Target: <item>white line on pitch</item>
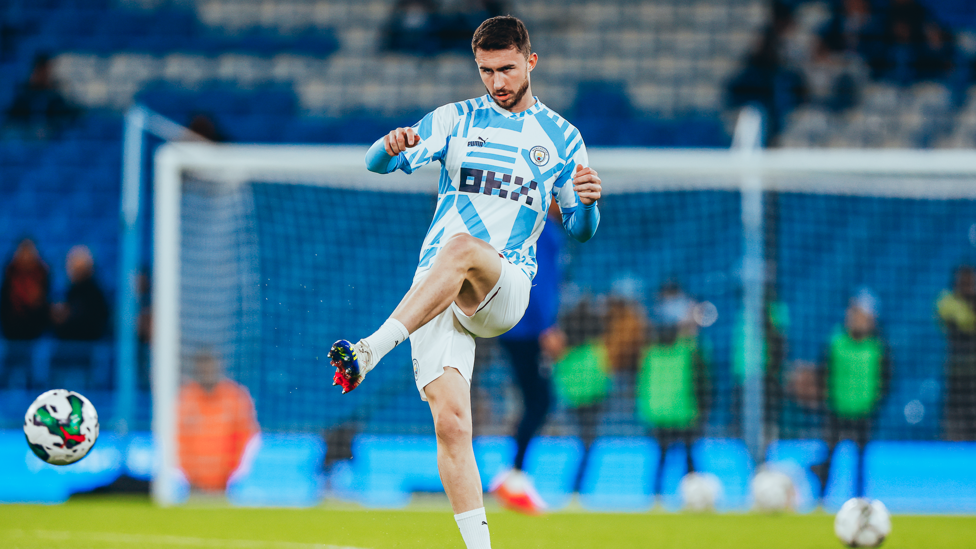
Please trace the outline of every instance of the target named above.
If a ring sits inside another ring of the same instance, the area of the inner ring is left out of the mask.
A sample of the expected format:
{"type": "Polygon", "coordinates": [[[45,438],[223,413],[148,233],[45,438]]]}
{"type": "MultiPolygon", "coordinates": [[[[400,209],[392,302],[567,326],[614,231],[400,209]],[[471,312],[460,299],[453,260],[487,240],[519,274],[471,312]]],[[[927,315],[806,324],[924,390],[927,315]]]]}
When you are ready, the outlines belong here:
{"type": "Polygon", "coordinates": [[[238,540],[165,535],[148,535],[66,531],[36,530],[10,530],[11,537],[31,537],[54,541],[84,541],[143,546],[150,544],[179,547],[196,547],[238,549],[362,549],[357,547],[322,544],[253,540],[238,540]]]}

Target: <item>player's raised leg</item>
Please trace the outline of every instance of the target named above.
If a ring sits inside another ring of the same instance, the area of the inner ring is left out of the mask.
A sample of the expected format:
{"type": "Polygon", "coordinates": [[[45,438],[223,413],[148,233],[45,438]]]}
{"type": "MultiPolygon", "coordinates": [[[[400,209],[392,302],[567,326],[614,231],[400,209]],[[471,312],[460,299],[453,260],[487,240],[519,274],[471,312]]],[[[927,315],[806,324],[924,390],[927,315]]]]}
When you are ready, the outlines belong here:
{"type": "Polygon", "coordinates": [[[333,384],[343,386],[343,393],[353,390],[371,369],[390,351],[408,338],[411,334],[455,303],[465,315],[474,315],[477,309],[497,283],[501,273],[501,259],[497,251],[486,242],[467,234],[456,234],[449,239],[438,253],[430,271],[410,289],[387,321],[373,334],[355,344],[345,340],[336,341],[329,353],[330,360],[337,369],[333,384]]]}
{"type": "Polygon", "coordinates": [[[439,473],[467,549],[490,549],[490,538],[484,506],[481,482],[472,446],[472,424],[470,394],[470,386],[459,371],[451,367],[445,367],[445,373],[424,387],[434,421],[437,444],[437,456],[439,473]]]}

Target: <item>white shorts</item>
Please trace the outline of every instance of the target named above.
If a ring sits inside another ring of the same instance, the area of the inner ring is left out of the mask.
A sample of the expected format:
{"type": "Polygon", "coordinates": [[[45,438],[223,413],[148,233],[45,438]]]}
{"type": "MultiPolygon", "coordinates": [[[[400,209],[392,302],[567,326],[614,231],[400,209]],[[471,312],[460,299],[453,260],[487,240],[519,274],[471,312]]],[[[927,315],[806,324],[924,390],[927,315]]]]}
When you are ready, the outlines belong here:
{"type": "MultiPolygon", "coordinates": [[[[465,315],[455,303],[410,336],[415,380],[422,400],[427,401],[424,387],[442,375],[445,367],[452,367],[458,370],[470,386],[473,372],[475,349],[475,337],[490,338],[505,333],[517,324],[527,308],[531,286],[531,281],[523,271],[504,258],[500,258],[502,267],[499,279],[472,316],[465,315]]],[[[428,270],[415,275],[413,285],[426,277],[428,270]]]]}

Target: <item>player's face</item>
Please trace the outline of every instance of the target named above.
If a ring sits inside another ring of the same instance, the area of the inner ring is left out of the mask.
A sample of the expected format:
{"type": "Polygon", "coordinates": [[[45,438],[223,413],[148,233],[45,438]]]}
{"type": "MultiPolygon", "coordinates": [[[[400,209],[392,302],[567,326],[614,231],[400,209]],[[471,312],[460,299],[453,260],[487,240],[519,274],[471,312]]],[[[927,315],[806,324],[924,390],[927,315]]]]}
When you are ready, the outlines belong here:
{"type": "Polygon", "coordinates": [[[534,99],[530,91],[530,81],[529,74],[536,64],[538,59],[537,54],[533,53],[527,59],[515,47],[507,50],[478,50],[475,59],[483,82],[488,92],[499,106],[513,112],[522,112],[534,104],[534,99]]]}

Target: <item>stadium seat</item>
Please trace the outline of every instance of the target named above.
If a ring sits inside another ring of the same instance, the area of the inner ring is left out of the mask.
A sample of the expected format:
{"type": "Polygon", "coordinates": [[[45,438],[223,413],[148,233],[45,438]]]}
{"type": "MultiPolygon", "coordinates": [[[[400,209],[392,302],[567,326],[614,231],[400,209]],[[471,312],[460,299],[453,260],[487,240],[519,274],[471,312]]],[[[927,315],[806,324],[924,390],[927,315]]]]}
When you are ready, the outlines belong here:
{"type": "Polygon", "coordinates": [[[794,480],[794,484],[799,493],[797,511],[808,512],[813,510],[822,493],[819,479],[810,467],[823,463],[827,456],[827,446],[823,441],[814,439],[803,439],[801,440],[778,440],[770,443],[767,449],[766,462],[775,465],[780,465],[787,474],[801,474],[802,478],[794,480]]]}
{"type": "Polygon", "coordinates": [[[865,477],[865,496],[882,500],[891,511],[897,513],[972,513],[976,511],[976,443],[962,442],[876,441],[868,444],[865,453],[864,473],[865,477]]]}
{"type": "Polygon", "coordinates": [[[584,453],[583,443],[576,437],[537,437],[530,442],[526,453],[524,470],[534,481],[536,489],[552,511],[567,506],[574,490],[574,486],[584,453]]]}
{"type": "Polygon", "coordinates": [[[680,510],[683,504],[679,491],[680,480],[688,473],[686,454],[687,450],[684,444],[679,442],[673,444],[666,450],[664,462],[659,473],[661,477],[660,497],[662,505],[670,511],[680,510]]]}
{"type": "Polygon", "coordinates": [[[633,437],[623,438],[607,438],[598,438],[591,446],[580,490],[580,501],[585,509],[601,511],[645,511],[652,506],[654,499],[651,488],[657,474],[659,458],[659,447],[653,440],[633,437]]]}
{"type": "Polygon", "coordinates": [[[0,503],[60,503],[66,501],[71,494],[88,491],[113,483],[122,472],[122,454],[118,440],[112,433],[101,433],[97,444],[85,458],[69,467],[61,467],[47,464],[36,457],[25,443],[23,431],[19,429],[8,431],[0,431],[0,503]]]}
{"type": "Polygon", "coordinates": [[[476,462],[479,470],[484,491],[490,490],[490,484],[497,475],[511,468],[516,450],[516,442],[512,437],[490,436],[482,436],[474,439],[473,444],[476,462]]]}
{"type": "Polygon", "coordinates": [[[228,484],[227,497],[232,504],[242,506],[307,507],[317,505],[324,495],[324,476],[322,471],[325,455],[325,443],[319,436],[305,434],[260,434],[260,444],[249,469],[237,473],[228,484]]]}
{"type": "Polygon", "coordinates": [[[409,436],[359,435],[352,442],[353,459],[352,466],[356,485],[352,488],[358,493],[360,502],[367,507],[390,508],[402,507],[409,503],[412,491],[443,491],[437,469],[436,442],[433,436],[409,436]]]}
{"type": "Polygon", "coordinates": [[[826,509],[832,512],[837,510],[846,501],[855,495],[855,469],[857,461],[857,445],[852,441],[846,440],[841,442],[836,446],[832,459],[827,481],[827,485],[824,489],[823,504],[826,509]]]}
{"type": "Polygon", "coordinates": [[[749,483],[754,467],[753,462],[744,443],[738,439],[704,438],[696,442],[693,447],[693,456],[698,470],[715,474],[722,483],[723,495],[716,505],[719,510],[742,510],[747,505],[749,492],[749,483]]]}

